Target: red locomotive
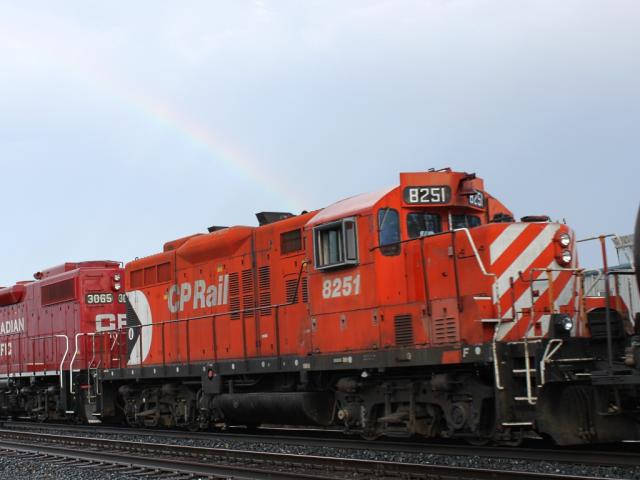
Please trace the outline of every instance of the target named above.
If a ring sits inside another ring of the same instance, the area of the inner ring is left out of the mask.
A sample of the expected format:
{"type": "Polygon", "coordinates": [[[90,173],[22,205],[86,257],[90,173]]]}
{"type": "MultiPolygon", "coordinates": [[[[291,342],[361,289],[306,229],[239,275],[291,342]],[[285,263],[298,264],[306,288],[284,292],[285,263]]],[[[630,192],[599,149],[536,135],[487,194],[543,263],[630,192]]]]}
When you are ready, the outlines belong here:
{"type": "Polygon", "coordinates": [[[125,296],[123,288],[123,271],[118,262],[93,261],[92,262],[66,263],[35,274],[35,281],[20,282],[14,286],[0,289],[0,410],[4,416],[23,416],[38,420],[67,418],[69,414],[76,415],[77,402],[73,401],[79,387],[83,390],[82,414],[84,418],[93,419],[92,412],[84,411],[84,402],[88,408],[95,407],[96,372],[105,365],[102,361],[111,367],[120,366],[119,359],[98,359],[94,354],[96,340],[105,341],[104,336],[95,337],[97,332],[111,331],[115,337],[117,329],[125,326],[125,296]]]}
{"type": "Polygon", "coordinates": [[[573,231],[540,215],[515,222],[512,213],[484,190],[483,181],[474,175],[448,170],[401,174],[399,186],[346,199],[321,210],[296,215],[268,212],[258,214],[260,227],[211,227],[210,231],[166,243],[161,253],[127,263],[125,273],[127,303],[126,328],[110,322],[110,330],[69,328],[64,334],[92,333],[86,351],[76,348],[78,368],[93,394],[84,396],[80,376],[69,384],[71,404],[87,418],[122,419],[132,425],[206,428],[218,424],[264,424],[340,426],[371,439],[380,435],[440,437],[516,442],[529,435],[546,435],[563,445],[638,438],[636,385],[640,382],[632,346],[620,313],[610,310],[605,317],[587,313],[573,231]]]}

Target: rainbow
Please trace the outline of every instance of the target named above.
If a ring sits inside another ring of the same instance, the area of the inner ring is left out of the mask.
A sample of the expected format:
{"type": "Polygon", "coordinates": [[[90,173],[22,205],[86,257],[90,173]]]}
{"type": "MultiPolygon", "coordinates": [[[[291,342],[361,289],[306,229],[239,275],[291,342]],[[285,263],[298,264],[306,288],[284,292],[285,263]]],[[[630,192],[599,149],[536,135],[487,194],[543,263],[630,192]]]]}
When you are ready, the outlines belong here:
{"type": "Polygon", "coordinates": [[[215,160],[224,165],[228,170],[247,178],[266,192],[283,203],[282,208],[291,210],[295,213],[309,208],[307,199],[299,194],[297,190],[285,183],[281,177],[276,177],[260,163],[230,143],[215,135],[207,126],[182,112],[166,101],[162,101],[128,85],[114,79],[112,75],[97,75],[94,69],[92,79],[101,89],[109,91],[112,95],[125,101],[127,105],[133,105],[138,109],[155,120],[160,121],[178,132],[188,139],[206,148],[215,160]]]}

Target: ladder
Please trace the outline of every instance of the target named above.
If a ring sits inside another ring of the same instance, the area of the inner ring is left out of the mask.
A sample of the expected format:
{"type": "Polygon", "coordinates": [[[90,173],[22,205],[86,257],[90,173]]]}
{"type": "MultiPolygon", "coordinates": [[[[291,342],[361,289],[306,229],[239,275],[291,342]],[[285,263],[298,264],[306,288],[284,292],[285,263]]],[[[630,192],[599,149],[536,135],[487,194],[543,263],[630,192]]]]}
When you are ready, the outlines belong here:
{"type": "Polygon", "coordinates": [[[512,370],[513,376],[524,376],[525,384],[524,392],[514,395],[513,399],[518,402],[525,401],[530,405],[536,405],[537,399],[537,390],[538,386],[537,379],[540,378],[540,373],[536,362],[535,355],[532,355],[529,347],[532,342],[538,342],[541,340],[532,340],[525,338],[525,340],[509,342],[509,345],[523,345],[523,358],[514,359],[514,364],[512,370]],[[519,365],[515,365],[517,359],[519,365]]]}
{"type": "MultiPolygon", "coordinates": [[[[87,383],[86,400],[89,405],[94,405],[98,396],[100,396],[100,383],[98,378],[99,374],[99,370],[103,355],[103,351],[97,352],[96,349],[96,336],[92,334],[92,358],[87,363],[87,383]],[[96,355],[98,359],[96,362],[96,355]]],[[[103,345],[103,342],[99,342],[100,345],[103,345]]]]}
{"type": "Polygon", "coordinates": [[[86,395],[87,403],[90,404],[95,404],[97,397],[101,396],[100,387],[100,383],[98,379],[98,371],[99,369],[97,365],[96,367],[89,367],[87,371],[88,380],[87,384],[88,386],[86,395]]]}

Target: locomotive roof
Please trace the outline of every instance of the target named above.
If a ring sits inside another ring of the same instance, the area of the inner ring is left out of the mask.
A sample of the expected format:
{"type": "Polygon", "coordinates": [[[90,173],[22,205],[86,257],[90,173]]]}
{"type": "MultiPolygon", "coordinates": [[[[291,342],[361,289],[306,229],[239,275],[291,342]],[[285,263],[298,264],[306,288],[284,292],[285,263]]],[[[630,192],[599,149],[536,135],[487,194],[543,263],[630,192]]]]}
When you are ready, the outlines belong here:
{"type": "Polygon", "coordinates": [[[106,268],[117,267],[120,263],[116,261],[104,260],[96,260],[94,261],[68,262],[52,267],[43,270],[34,274],[34,279],[39,280],[49,278],[63,273],[82,268],[106,268]]]}
{"type": "Polygon", "coordinates": [[[76,270],[98,268],[111,268],[118,267],[121,263],[114,261],[105,260],[103,261],[68,262],[34,273],[35,280],[23,281],[19,281],[12,286],[4,287],[0,287],[0,307],[12,305],[22,302],[26,295],[26,286],[32,284],[37,284],[42,281],[76,270]]]}
{"type": "Polygon", "coordinates": [[[365,214],[370,213],[375,205],[382,199],[398,187],[395,186],[376,191],[362,194],[339,201],[321,210],[307,222],[306,226],[311,227],[342,218],[358,214],[365,214]]]}

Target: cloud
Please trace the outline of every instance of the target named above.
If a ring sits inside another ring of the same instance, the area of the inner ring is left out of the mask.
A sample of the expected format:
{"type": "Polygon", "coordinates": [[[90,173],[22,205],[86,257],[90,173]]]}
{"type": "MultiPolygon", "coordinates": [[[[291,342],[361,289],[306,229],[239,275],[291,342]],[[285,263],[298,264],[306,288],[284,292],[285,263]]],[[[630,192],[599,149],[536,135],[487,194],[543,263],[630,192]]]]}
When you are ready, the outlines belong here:
{"type": "Polygon", "coordinates": [[[519,214],[546,213],[565,218],[582,234],[630,231],[637,202],[640,99],[637,82],[640,72],[640,3],[633,1],[499,2],[495,0],[291,1],[246,1],[222,2],[49,3],[0,5],[0,166],[4,183],[0,196],[3,205],[20,204],[5,215],[14,232],[0,240],[1,250],[13,253],[3,260],[0,282],[6,284],[55,262],[108,256],[124,260],[156,251],[165,240],[203,229],[210,224],[252,223],[253,211],[320,207],[343,197],[396,183],[398,172],[448,166],[476,172],[485,178],[488,189],[519,214]]]}

